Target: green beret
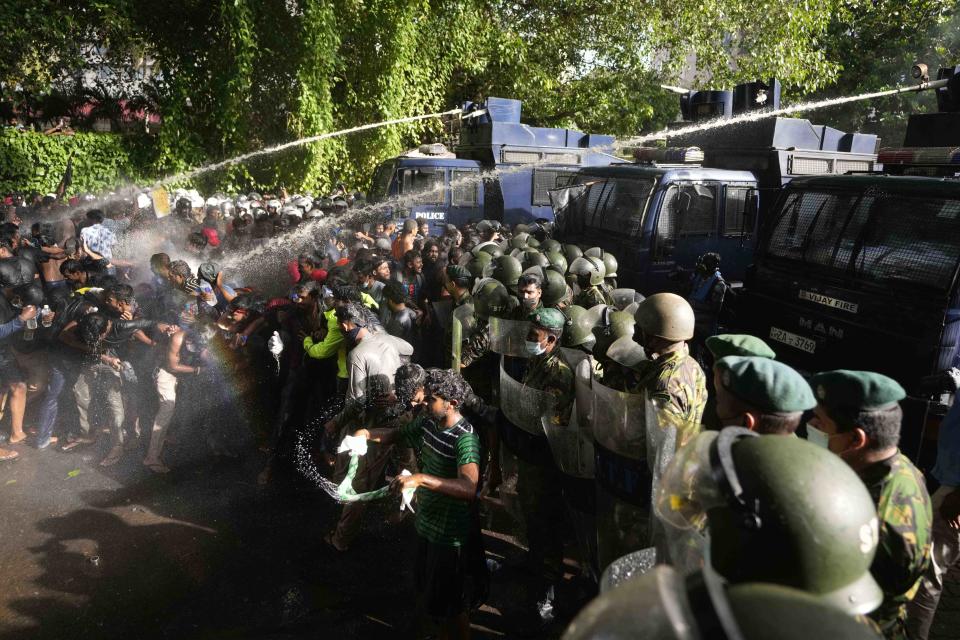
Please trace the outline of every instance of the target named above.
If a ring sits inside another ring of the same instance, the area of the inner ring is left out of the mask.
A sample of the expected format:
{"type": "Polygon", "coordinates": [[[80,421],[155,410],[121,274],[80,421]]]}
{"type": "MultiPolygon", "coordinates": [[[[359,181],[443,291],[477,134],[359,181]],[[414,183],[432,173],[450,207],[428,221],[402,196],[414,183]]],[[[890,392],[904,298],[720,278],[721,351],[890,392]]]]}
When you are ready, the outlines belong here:
{"type": "Polygon", "coordinates": [[[452,280],[464,278],[469,279],[473,277],[470,271],[464,266],[453,264],[447,266],[446,271],[447,276],[452,280]]]}
{"type": "Polygon", "coordinates": [[[728,356],[751,356],[772,359],[776,357],[775,352],[761,339],[751,335],[741,334],[722,334],[708,337],[705,342],[706,346],[716,359],[728,356]]]}
{"type": "Polygon", "coordinates": [[[750,356],[728,356],[718,360],[715,365],[721,381],[726,390],[747,404],[764,412],[777,413],[795,413],[812,409],[816,404],[816,400],[809,385],[799,373],[789,366],[769,358],[750,356]]]}
{"type": "Polygon", "coordinates": [[[817,401],[826,408],[856,411],[867,411],[888,408],[906,397],[906,392],[898,382],[886,376],[873,372],[846,370],[836,370],[817,374],[811,378],[811,385],[815,390],[817,401]]]}
{"type": "Polygon", "coordinates": [[[564,316],[559,310],[552,308],[539,308],[532,313],[529,318],[532,323],[544,329],[553,330],[563,330],[566,320],[564,316]]]}

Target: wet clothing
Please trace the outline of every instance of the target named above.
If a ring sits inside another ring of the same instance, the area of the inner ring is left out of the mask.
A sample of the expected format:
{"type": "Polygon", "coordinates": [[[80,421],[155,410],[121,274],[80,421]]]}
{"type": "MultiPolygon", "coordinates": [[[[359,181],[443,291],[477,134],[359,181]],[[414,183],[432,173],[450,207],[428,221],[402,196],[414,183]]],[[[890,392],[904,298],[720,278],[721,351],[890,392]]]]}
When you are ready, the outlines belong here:
{"type": "MultiPolygon", "coordinates": [[[[634,393],[648,393],[649,399],[661,403],[660,412],[662,419],[669,419],[677,429],[676,449],[680,448],[699,432],[707,397],[705,376],[699,364],[689,356],[688,348],[684,345],[678,349],[659,356],[655,360],[645,361],[638,366],[638,382],[634,393]]],[[[666,426],[661,421],[661,427],[666,426]]]]}
{"type": "Polygon", "coordinates": [[[14,287],[34,282],[38,272],[36,266],[33,261],[28,258],[21,256],[15,256],[10,258],[0,259],[0,288],[14,287]]]}
{"type": "Polygon", "coordinates": [[[858,473],[876,504],[880,522],[879,543],[871,569],[871,573],[884,592],[884,602],[869,616],[878,624],[886,639],[905,639],[906,604],[916,595],[920,580],[930,561],[931,526],[933,517],[931,502],[921,472],[899,451],[888,459],[873,464],[858,473]]]}
{"type": "Polygon", "coordinates": [[[386,304],[381,312],[380,320],[387,332],[391,335],[400,338],[409,343],[414,347],[415,353],[419,352],[420,340],[416,313],[408,308],[404,308],[398,311],[392,311],[386,304]]]}
{"type": "MultiPolygon", "coordinates": [[[[459,475],[459,467],[468,464],[480,464],[480,441],[472,425],[463,417],[453,426],[446,429],[439,427],[434,420],[421,415],[412,421],[400,427],[400,441],[406,446],[412,447],[417,453],[422,473],[441,478],[456,479],[459,475]]],[[[420,487],[417,491],[416,531],[421,537],[434,544],[453,547],[460,547],[466,545],[471,535],[471,503],[420,487]]]]}

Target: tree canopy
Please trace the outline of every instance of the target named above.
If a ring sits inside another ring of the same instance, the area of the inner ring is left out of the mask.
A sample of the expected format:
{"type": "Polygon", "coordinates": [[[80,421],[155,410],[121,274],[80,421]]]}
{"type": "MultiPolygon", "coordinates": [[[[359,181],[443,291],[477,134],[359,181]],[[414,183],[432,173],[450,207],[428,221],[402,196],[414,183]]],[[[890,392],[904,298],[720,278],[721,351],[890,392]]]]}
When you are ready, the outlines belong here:
{"type": "MultiPolygon", "coordinates": [[[[121,101],[161,114],[164,123],[154,141],[153,172],[159,176],[294,139],[379,120],[448,109],[464,100],[496,95],[522,99],[525,122],[627,136],[660,127],[677,117],[677,97],[659,88],[660,83],[677,84],[683,70],[695,65],[695,87],[728,87],[737,82],[777,76],[790,96],[857,92],[899,80],[910,53],[928,48],[942,60],[956,43],[954,2],[947,0],[826,0],[816,3],[787,0],[489,0],[485,2],[406,0],[170,0],[160,3],[123,0],[34,0],[2,5],[0,15],[8,29],[0,44],[0,81],[5,99],[53,114],[57,102],[86,101],[106,110],[121,101]],[[144,78],[145,62],[152,61],[152,74],[144,78]]],[[[338,178],[355,185],[364,184],[376,163],[423,139],[442,136],[440,122],[423,121],[320,142],[217,172],[208,179],[224,189],[263,185],[322,190],[338,178]]],[[[867,107],[854,105],[836,114],[852,123],[866,123],[867,107]]]]}

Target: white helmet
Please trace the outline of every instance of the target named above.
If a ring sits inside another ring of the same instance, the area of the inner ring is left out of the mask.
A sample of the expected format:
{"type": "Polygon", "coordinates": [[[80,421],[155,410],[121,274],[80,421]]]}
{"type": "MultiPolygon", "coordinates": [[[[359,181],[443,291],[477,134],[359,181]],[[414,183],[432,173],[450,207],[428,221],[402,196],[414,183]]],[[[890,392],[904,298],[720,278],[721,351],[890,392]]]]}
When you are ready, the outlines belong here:
{"type": "Polygon", "coordinates": [[[283,207],[280,212],[282,216],[290,216],[300,218],[303,216],[303,211],[299,208],[295,206],[288,206],[283,207]]]}

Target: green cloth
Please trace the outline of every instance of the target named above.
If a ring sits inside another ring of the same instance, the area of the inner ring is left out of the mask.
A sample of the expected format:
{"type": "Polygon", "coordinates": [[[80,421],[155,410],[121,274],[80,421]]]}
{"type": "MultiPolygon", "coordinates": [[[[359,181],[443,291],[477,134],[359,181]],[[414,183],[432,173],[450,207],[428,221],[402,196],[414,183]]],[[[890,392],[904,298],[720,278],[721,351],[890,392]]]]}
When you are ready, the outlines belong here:
{"type": "Polygon", "coordinates": [[[891,378],[874,372],[846,370],[836,370],[817,374],[812,377],[810,383],[815,391],[817,401],[828,409],[836,409],[856,412],[878,410],[890,407],[906,397],[906,393],[900,384],[891,378]]]}
{"type": "Polygon", "coordinates": [[[337,488],[337,497],[343,503],[369,501],[380,499],[389,496],[392,488],[388,485],[375,490],[361,493],[357,493],[354,489],[352,484],[359,467],[360,456],[351,456],[346,474],[343,480],[337,488]]]}
{"type": "MultiPolygon", "coordinates": [[[[460,467],[467,464],[480,464],[480,441],[472,426],[463,418],[450,429],[442,429],[432,420],[422,415],[400,427],[400,441],[417,451],[421,473],[441,478],[457,479],[460,467]]],[[[459,547],[466,544],[471,532],[470,503],[419,486],[417,490],[416,530],[418,534],[435,544],[459,547]]]]}
{"type": "Polygon", "coordinates": [[[727,356],[716,361],[715,368],[725,389],[745,403],[762,411],[773,413],[796,413],[809,410],[816,406],[816,400],[808,383],[797,371],[783,363],[764,357],[727,356]]]}
{"type": "Polygon", "coordinates": [[[707,338],[705,344],[716,359],[732,356],[751,356],[774,359],[777,355],[763,340],[754,336],[745,334],[719,334],[707,338]]]}

